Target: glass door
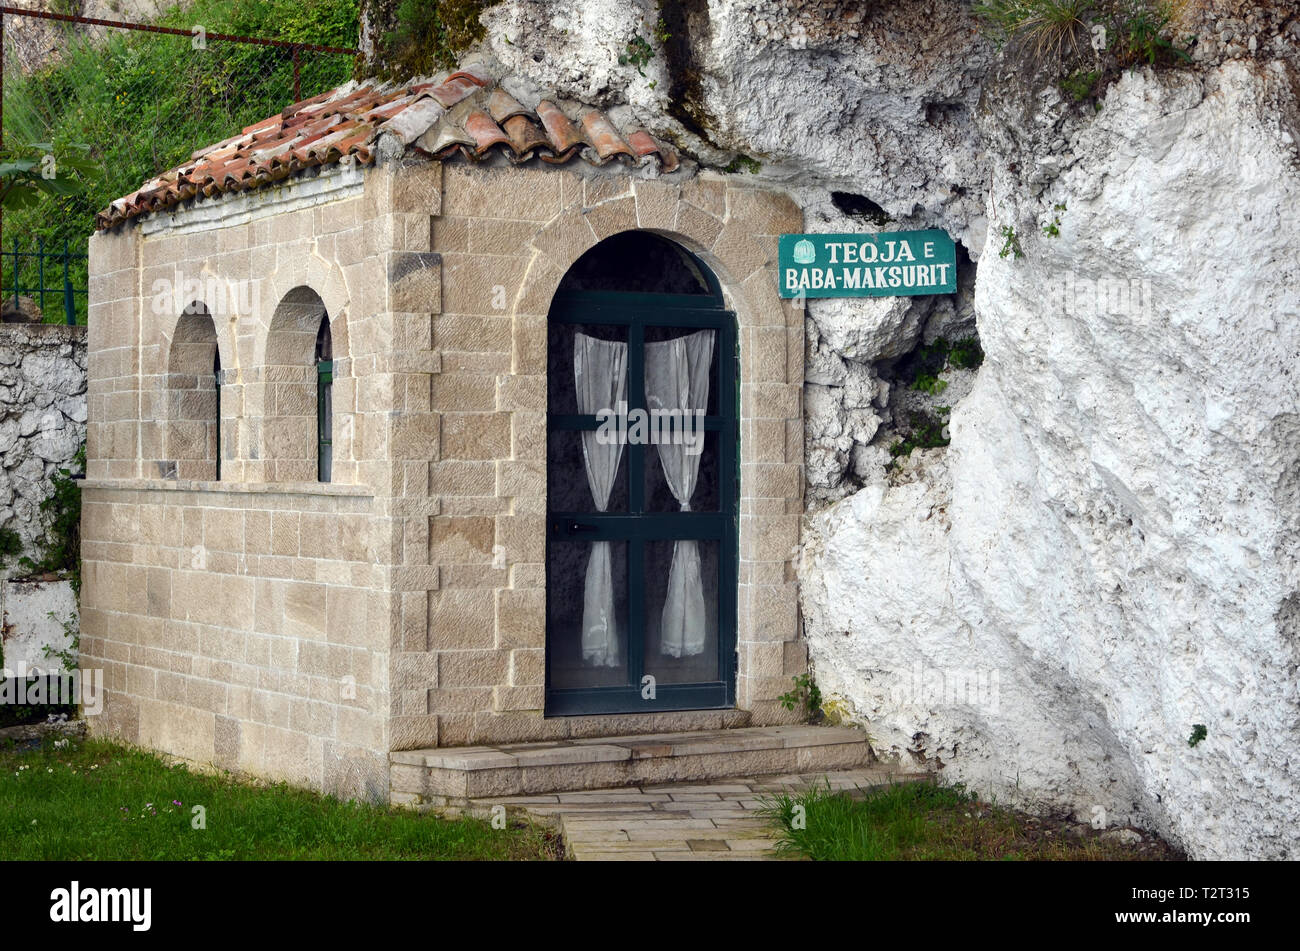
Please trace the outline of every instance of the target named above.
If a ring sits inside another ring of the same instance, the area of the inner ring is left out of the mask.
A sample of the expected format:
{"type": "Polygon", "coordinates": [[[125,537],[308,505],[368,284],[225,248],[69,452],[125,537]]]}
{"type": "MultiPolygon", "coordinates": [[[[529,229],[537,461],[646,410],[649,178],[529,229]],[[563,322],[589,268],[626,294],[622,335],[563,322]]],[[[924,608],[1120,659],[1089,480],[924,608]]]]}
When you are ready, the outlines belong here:
{"type": "Polygon", "coordinates": [[[548,388],[547,715],[566,715],[726,708],[734,705],[737,545],[737,351],[734,316],[716,298],[704,295],[578,291],[556,296],[549,320],[548,388]]]}

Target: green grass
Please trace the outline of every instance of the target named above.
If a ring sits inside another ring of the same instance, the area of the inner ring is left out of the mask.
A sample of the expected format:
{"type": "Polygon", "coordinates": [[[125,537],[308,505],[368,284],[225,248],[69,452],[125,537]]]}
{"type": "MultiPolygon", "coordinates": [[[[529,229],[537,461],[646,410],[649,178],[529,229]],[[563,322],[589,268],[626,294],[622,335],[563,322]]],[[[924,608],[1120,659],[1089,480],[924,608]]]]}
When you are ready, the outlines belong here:
{"type": "Polygon", "coordinates": [[[1093,829],[1081,837],[1070,834],[1064,823],[1041,820],[982,802],[961,787],[920,782],[870,789],[860,799],[822,786],[796,795],[781,794],[765,802],[765,812],[781,832],[779,851],[821,861],[1046,860],[1108,860],[1168,858],[1173,853],[1163,844],[1145,852],[1103,839],[1093,829]],[[801,809],[805,828],[795,827],[801,809]]]}
{"type": "Polygon", "coordinates": [[[249,785],[225,776],[197,774],[182,766],[172,766],[154,754],[98,740],[72,741],[63,749],[55,749],[50,741],[35,750],[0,749],[0,840],[6,860],[523,860],[547,858],[549,845],[542,831],[515,823],[501,831],[478,819],[449,820],[386,807],[342,801],[282,785],[249,785]],[[207,828],[193,829],[193,806],[204,806],[207,828]]]}

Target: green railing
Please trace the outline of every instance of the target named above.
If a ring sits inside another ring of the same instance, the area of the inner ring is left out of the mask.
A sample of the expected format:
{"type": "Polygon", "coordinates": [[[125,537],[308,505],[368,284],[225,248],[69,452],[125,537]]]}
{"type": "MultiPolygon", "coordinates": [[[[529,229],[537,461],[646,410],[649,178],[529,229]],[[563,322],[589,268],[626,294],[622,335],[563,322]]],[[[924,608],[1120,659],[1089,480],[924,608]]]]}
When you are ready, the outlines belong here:
{"type": "Polygon", "coordinates": [[[35,249],[24,250],[18,239],[13,239],[11,251],[0,245],[0,294],[6,307],[18,305],[18,297],[27,296],[36,301],[45,322],[50,322],[51,308],[61,308],[64,320],[68,325],[85,324],[88,296],[86,282],[88,254],[72,250],[65,239],[60,250],[47,248],[44,240],[38,240],[35,249]]]}

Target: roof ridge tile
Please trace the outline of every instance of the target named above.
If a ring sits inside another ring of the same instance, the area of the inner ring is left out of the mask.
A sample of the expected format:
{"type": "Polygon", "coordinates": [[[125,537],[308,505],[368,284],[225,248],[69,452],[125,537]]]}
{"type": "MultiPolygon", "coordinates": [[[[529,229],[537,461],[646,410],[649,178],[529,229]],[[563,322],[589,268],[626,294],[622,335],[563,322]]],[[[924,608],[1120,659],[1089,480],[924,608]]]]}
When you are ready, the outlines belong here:
{"type": "Polygon", "coordinates": [[[500,85],[485,63],[474,63],[437,80],[423,80],[402,86],[383,83],[349,83],[297,102],[223,140],[192,152],[187,161],[146,181],[132,193],[115,200],[95,216],[95,227],[102,230],[154,211],[170,208],[195,197],[248,190],[351,155],[360,165],[375,161],[374,142],[389,134],[405,147],[436,159],[450,159],[459,154],[469,161],[479,161],[498,149],[515,165],[537,158],[547,164],[564,164],[579,155],[595,166],[617,160],[628,165],[654,163],[666,173],[681,165],[676,152],[640,127],[624,135],[604,112],[588,106],[577,123],[550,97],[542,97],[531,110],[500,85]]]}

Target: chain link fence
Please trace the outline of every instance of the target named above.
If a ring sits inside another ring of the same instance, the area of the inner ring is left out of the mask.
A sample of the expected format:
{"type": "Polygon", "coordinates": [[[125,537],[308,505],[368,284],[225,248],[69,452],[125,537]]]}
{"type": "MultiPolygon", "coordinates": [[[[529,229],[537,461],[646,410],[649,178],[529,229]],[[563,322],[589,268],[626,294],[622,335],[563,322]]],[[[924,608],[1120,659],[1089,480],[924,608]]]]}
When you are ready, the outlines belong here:
{"type": "MultiPolygon", "coordinates": [[[[14,247],[69,247],[83,254],[96,212],[150,178],[185,161],[196,150],[239,133],[242,128],[350,79],[356,59],[358,0],[202,0],[165,9],[136,22],[81,14],[87,5],[79,0],[51,0],[51,9],[0,6],[3,41],[2,161],[25,158],[43,161],[42,173],[76,177],[73,189],[12,208],[7,200],[0,229],[0,246],[11,253],[0,264],[31,270],[38,259],[13,255],[14,247]],[[61,156],[76,157],[78,168],[69,171],[61,156]]],[[[37,274],[0,273],[0,292],[8,303],[14,287],[41,286],[37,274]]],[[[85,288],[85,261],[74,261],[69,279],[76,288],[85,288]]],[[[85,295],[76,296],[79,323],[85,320],[85,295]]],[[[46,319],[63,321],[62,305],[46,319]]],[[[148,13],[139,0],[129,10],[148,13]]]]}

